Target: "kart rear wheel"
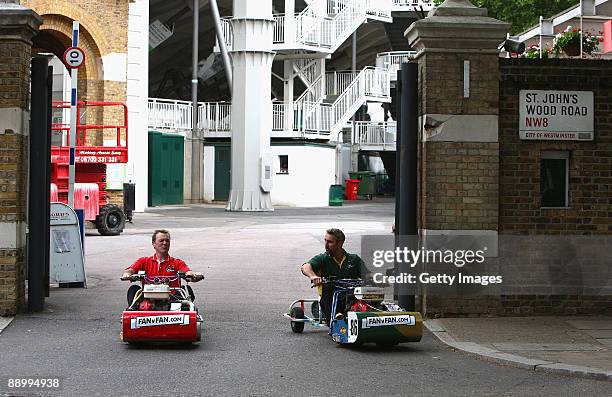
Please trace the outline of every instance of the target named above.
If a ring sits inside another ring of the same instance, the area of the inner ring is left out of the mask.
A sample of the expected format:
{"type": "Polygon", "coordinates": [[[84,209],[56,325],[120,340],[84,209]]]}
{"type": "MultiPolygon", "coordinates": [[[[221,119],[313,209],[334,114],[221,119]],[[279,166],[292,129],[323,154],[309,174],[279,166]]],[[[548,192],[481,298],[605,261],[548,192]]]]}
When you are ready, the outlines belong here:
{"type": "Polygon", "coordinates": [[[123,231],[125,223],[125,216],[121,208],[114,204],[107,204],[100,208],[99,215],[97,216],[95,221],[96,227],[99,233],[104,236],[112,236],[119,235],[123,231]]]}
{"type": "MultiPolygon", "coordinates": [[[[299,307],[293,307],[290,312],[290,315],[292,318],[303,319],[305,318],[303,310],[299,307]]],[[[303,322],[297,322],[291,321],[291,328],[294,333],[302,333],[304,329],[305,323],[303,322]]]]}

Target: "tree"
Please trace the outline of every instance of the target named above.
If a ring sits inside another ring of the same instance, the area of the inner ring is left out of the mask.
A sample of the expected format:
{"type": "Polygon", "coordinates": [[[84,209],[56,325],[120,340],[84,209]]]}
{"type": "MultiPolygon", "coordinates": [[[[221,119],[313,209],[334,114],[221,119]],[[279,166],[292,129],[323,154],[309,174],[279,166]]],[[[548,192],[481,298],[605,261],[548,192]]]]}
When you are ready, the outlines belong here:
{"type": "MultiPolygon", "coordinates": [[[[520,33],[538,24],[540,16],[548,18],[579,3],[579,0],[479,0],[470,0],[475,6],[487,8],[489,16],[512,24],[511,33],[514,34],[520,33]]],[[[440,4],[444,0],[434,0],[436,4],[440,4]]]]}

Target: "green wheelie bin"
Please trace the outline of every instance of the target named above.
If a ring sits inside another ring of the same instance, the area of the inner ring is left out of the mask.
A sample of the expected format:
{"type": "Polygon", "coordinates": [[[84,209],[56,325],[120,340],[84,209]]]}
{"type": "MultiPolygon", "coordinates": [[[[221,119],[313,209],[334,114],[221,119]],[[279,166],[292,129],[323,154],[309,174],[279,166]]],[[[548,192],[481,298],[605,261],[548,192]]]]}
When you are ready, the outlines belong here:
{"type": "Polygon", "coordinates": [[[329,206],[342,206],[343,204],[343,186],[341,185],[331,185],[329,189],[329,206]]]}
{"type": "Polygon", "coordinates": [[[356,179],[360,180],[358,191],[358,195],[363,196],[370,200],[371,200],[376,193],[376,174],[371,171],[350,171],[349,174],[351,179],[356,179]]]}

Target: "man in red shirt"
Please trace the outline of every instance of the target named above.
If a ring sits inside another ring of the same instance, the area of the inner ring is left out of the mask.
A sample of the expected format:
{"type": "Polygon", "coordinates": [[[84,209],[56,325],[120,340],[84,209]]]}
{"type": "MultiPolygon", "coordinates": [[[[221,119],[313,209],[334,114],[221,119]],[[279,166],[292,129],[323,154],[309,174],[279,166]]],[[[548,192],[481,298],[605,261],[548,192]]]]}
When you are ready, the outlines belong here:
{"type": "MultiPolygon", "coordinates": [[[[152,236],[152,245],[156,254],[150,257],[142,257],[137,260],[129,267],[125,269],[122,278],[128,278],[139,271],[145,270],[147,277],[164,276],[176,276],[178,272],[184,272],[186,276],[191,276],[194,282],[200,281],[203,277],[202,273],[192,271],[181,259],[171,257],[168,253],[170,248],[170,233],[166,230],[155,230],[152,236]]],[[[141,286],[133,285],[128,291],[128,304],[131,304],[134,296],[141,286]]],[[[180,286],[180,281],[178,279],[170,283],[170,286],[175,288],[180,286]]],[[[195,298],[190,288],[188,288],[193,300],[195,298]]]]}

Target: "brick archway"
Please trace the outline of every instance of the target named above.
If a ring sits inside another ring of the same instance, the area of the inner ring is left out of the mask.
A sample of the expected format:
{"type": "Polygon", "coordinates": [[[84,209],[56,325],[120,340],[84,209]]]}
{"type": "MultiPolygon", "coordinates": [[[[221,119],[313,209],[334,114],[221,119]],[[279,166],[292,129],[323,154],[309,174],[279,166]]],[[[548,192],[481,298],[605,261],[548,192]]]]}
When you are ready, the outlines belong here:
{"type": "MultiPolygon", "coordinates": [[[[78,95],[79,100],[86,101],[100,101],[105,99],[104,85],[100,49],[86,28],[80,27],[79,46],[85,52],[85,62],[79,70],[78,95]]],[[[61,59],[66,48],[71,45],[72,27],[72,20],[62,15],[43,15],[43,23],[39,34],[34,40],[34,48],[39,51],[51,52],[61,59]]],[[[93,109],[85,114],[83,121],[89,124],[102,124],[104,119],[103,109],[93,109]]],[[[98,136],[87,137],[90,144],[101,144],[103,138],[101,134],[98,136]]]]}
{"type": "MultiPolygon", "coordinates": [[[[91,82],[96,81],[101,81],[103,75],[100,61],[101,55],[99,48],[97,44],[89,33],[87,29],[80,27],[79,47],[82,48],[85,54],[85,62],[79,71],[79,78],[80,82],[79,87],[81,99],[94,100],[103,96],[103,92],[96,90],[90,91],[91,82]]],[[[43,15],[43,24],[39,35],[34,40],[34,48],[47,50],[54,53],[57,57],[61,59],[65,49],[71,45],[72,25],[72,20],[62,15],[43,15]]]]}
{"type": "MultiPolygon", "coordinates": [[[[63,0],[22,0],[21,4],[32,9],[43,17],[43,24],[41,30],[47,29],[47,17],[52,15],[64,17],[71,21],[80,21],[81,32],[86,31],[99,50],[99,55],[105,55],[113,51],[109,44],[103,29],[99,25],[99,21],[94,14],[87,12],[81,7],[73,1],[63,0]]],[[[70,24],[68,32],[72,31],[72,25],[70,24]]]]}

